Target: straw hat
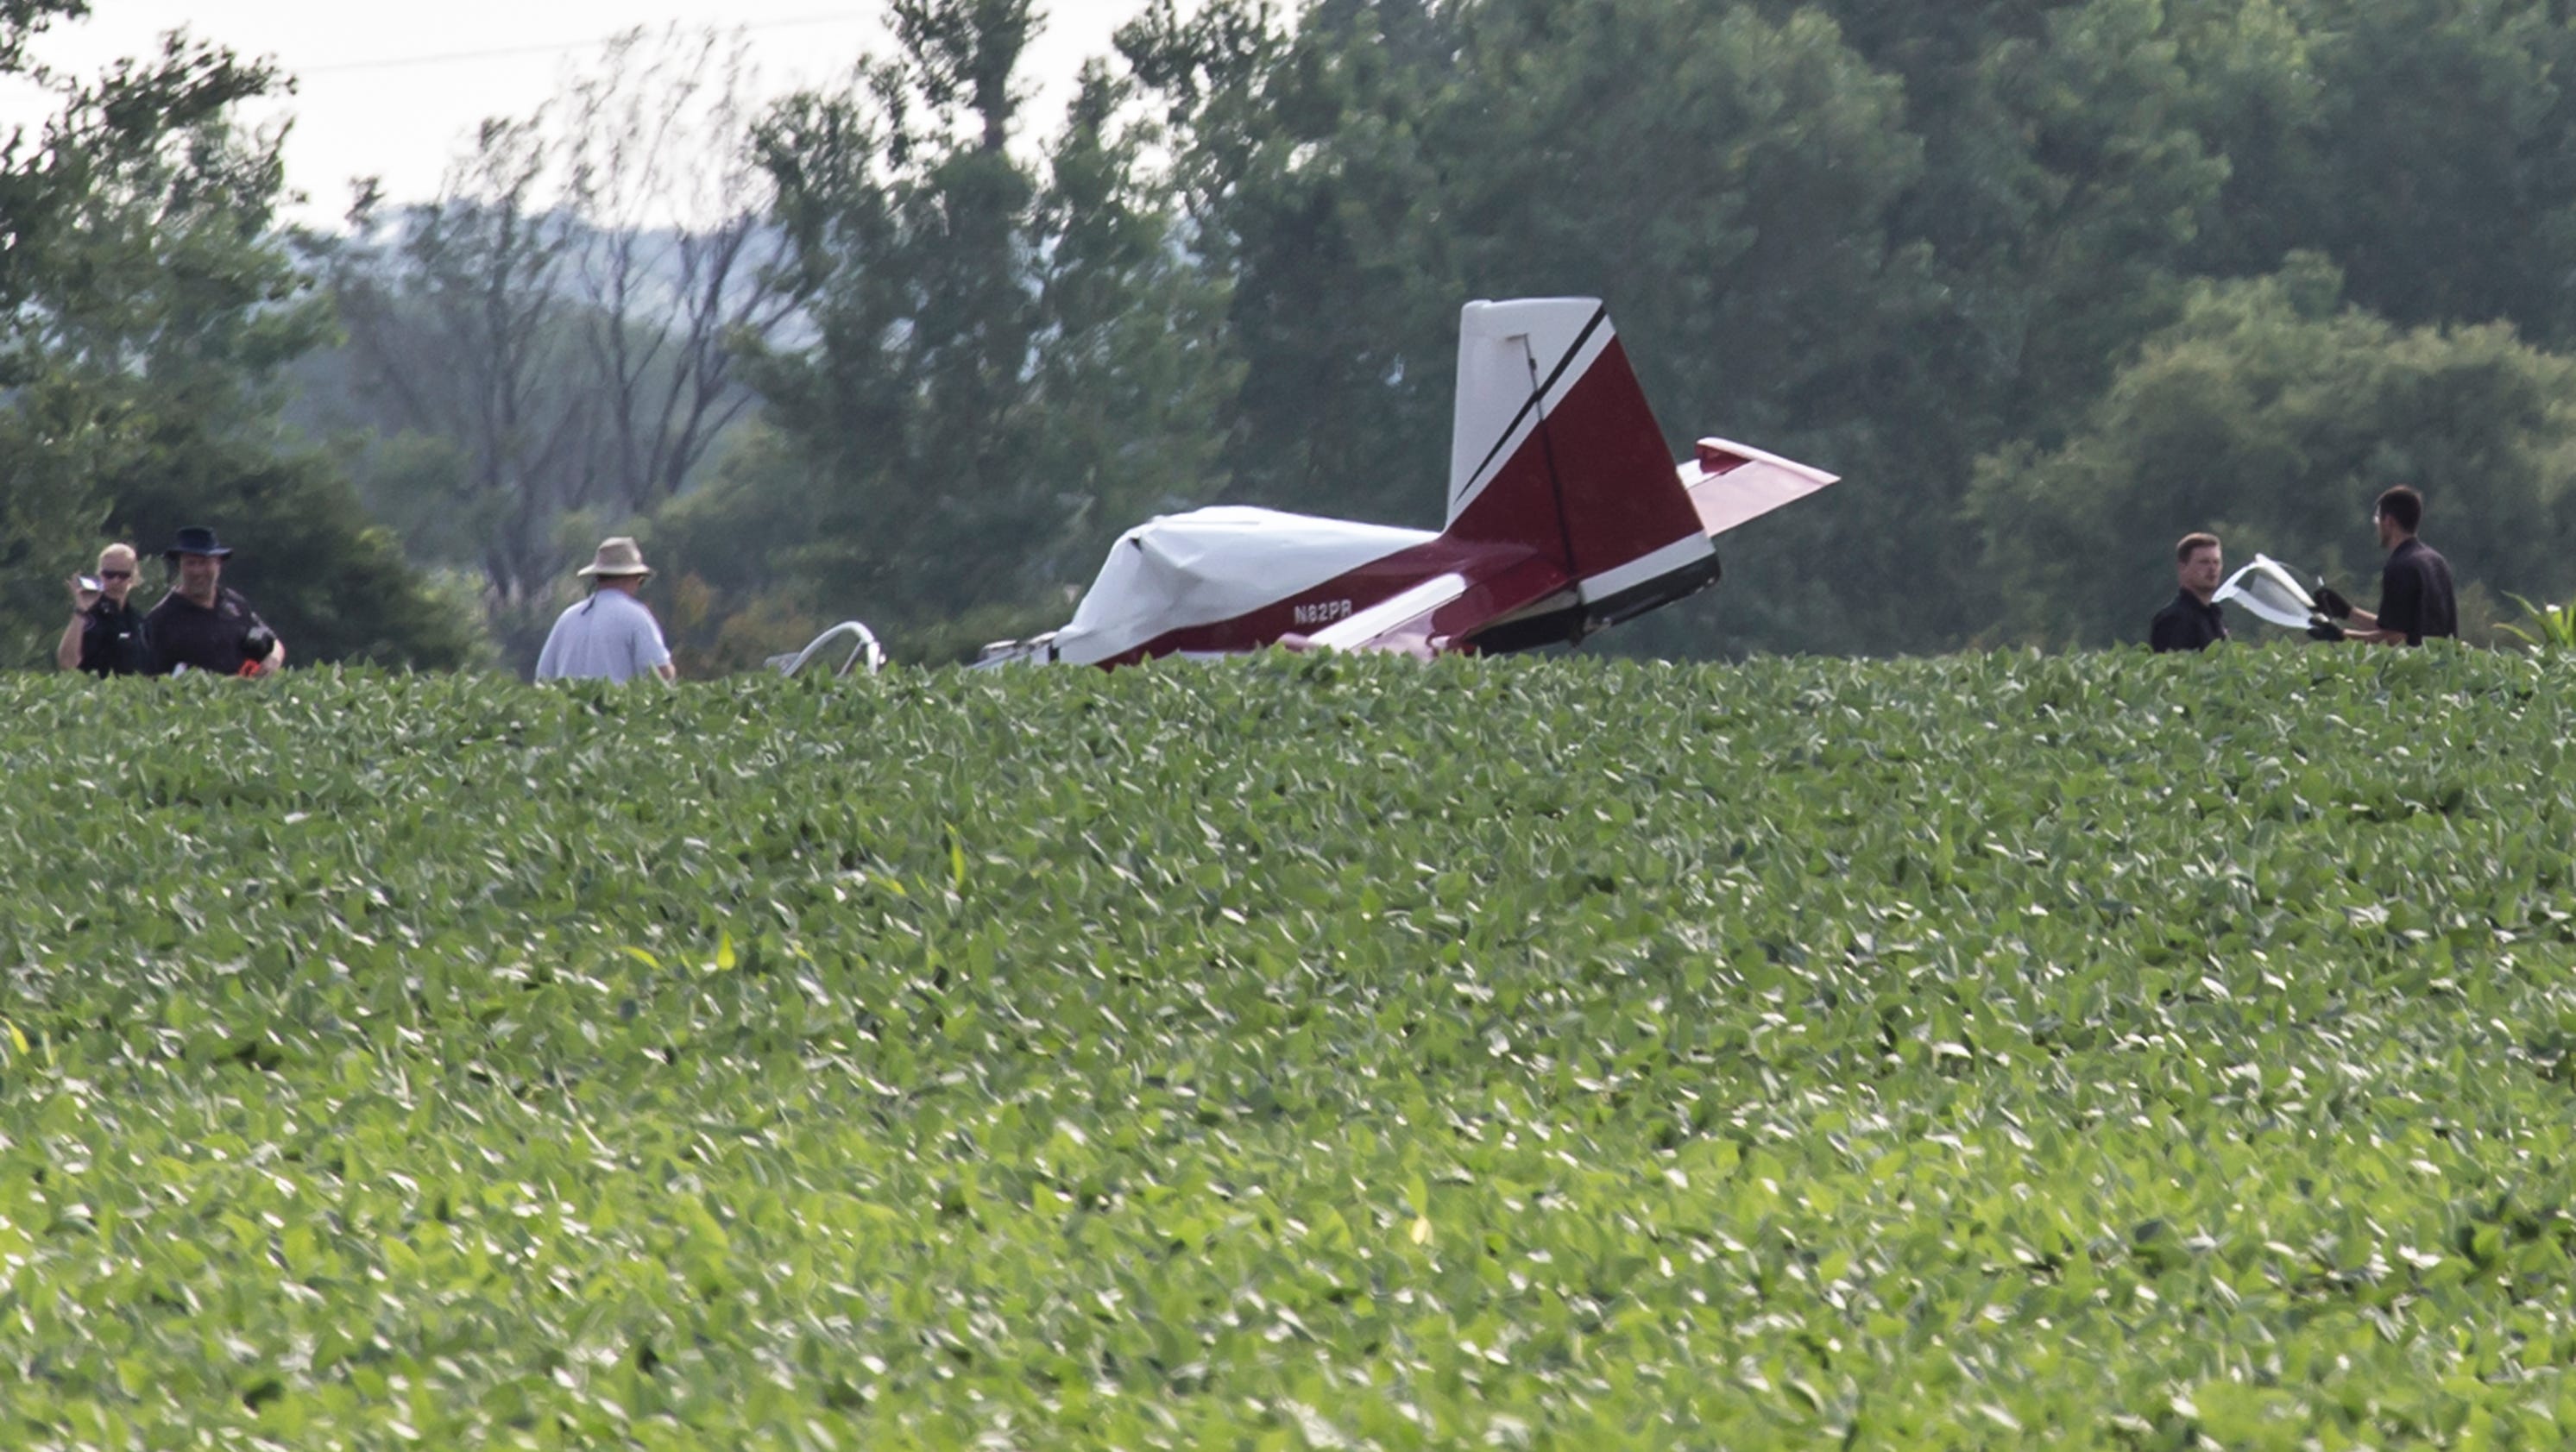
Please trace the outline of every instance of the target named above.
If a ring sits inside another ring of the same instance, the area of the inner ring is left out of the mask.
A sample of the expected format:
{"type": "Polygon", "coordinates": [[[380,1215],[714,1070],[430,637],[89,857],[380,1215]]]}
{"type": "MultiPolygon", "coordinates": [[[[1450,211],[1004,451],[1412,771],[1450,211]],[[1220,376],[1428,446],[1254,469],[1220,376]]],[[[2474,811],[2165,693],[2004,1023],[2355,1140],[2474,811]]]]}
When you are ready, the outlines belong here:
{"type": "Polygon", "coordinates": [[[599,545],[593,563],[576,571],[580,577],[647,577],[653,572],[645,564],[636,541],[631,537],[620,536],[607,538],[599,545]]]}

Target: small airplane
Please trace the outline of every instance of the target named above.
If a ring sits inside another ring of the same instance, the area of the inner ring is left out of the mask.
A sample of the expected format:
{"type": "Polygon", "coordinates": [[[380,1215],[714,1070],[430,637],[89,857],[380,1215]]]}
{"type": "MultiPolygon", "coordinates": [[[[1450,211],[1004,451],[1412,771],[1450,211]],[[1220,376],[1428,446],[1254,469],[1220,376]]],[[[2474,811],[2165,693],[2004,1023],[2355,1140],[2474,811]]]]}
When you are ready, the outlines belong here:
{"type": "Polygon", "coordinates": [[[1068,624],[1044,636],[986,645],[975,666],[1054,661],[1113,667],[1169,654],[1189,657],[1248,652],[1273,645],[1414,654],[1516,651],[1575,640],[1711,586],[1721,574],[1713,537],[1836,481],[1838,476],[1720,438],[1699,439],[1694,457],[1676,466],[1601,301],[1579,297],[1470,302],[1462,309],[1446,527],[1433,532],[1224,505],[1156,518],[1122,534],[1068,624]]]}

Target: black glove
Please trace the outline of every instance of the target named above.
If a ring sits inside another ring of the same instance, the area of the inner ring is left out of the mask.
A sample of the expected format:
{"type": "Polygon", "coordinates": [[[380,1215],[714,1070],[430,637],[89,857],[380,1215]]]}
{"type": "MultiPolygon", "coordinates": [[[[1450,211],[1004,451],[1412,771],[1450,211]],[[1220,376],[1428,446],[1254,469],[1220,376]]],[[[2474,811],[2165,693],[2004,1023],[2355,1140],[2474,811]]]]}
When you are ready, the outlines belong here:
{"type": "Polygon", "coordinates": [[[2341,641],[2347,638],[2347,633],[2341,626],[2331,621],[2317,620],[2309,625],[2306,632],[2310,638],[2321,641],[2341,641]]]}
{"type": "Polygon", "coordinates": [[[2314,593],[2317,609],[2323,614],[2337,620],[2349,619],[2354,608],[2349,601],[2320,578],[2314,593]]]}

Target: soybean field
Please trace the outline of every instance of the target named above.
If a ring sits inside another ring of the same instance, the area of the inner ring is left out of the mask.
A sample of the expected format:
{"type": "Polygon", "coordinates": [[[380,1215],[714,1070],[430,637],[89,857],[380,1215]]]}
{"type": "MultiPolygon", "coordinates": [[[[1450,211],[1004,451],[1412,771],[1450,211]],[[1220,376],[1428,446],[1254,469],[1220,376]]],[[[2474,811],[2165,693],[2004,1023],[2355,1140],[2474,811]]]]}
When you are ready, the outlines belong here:
{"type": "Polygon", "coordinates": [[[2576,1432],[2576,718],[2563,656],[2274,647],[2179,659],[2132,653],[1677,667],[1575,658],[1416,662],[1312,656],[1138,668],[542,690],[491,679],[304,671],[269,682],[0,682],[0,1445],[12,1448],[1813,1448],[2552,1446],[2576,1432]]]}

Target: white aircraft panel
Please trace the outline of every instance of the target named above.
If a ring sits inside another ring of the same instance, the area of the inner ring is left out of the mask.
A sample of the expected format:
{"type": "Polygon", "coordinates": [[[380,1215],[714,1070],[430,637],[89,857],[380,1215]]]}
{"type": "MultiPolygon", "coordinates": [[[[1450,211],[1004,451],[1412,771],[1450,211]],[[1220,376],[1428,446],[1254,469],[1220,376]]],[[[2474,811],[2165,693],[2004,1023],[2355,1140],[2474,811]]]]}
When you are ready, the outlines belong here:
{"type": "Polygon", "coordinates": [[[1454,601],[1465,593],[1469,584],[1463,575],[1449,573],[1430,579],[1314,633],[1310,638],[1312,644],[1339,649],[1355,649],[1409,620],[1454,601]]]}
{"type": "Polygon", "coordinates": [[[2234,603],[2269,622],[2290,629],[2305,629],[2316,617],[2313,599],[2286,567],[2259,552],[2252,562],[2239,569],[2212,596],[2213,603],[2234,603]]]}
{"type": "Polygon", "coordinates": [[[1154,519],[1121,535],[1069,623],[1055,636],[1059,660],[1087,664],[1118,656],[1172,630],[1231,619],[1305,591],[1384,556],[1437,537],[1432,532],[1326,519],[1242,506],[1217,506],[1154,519]]]}

